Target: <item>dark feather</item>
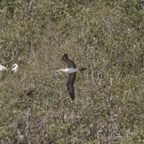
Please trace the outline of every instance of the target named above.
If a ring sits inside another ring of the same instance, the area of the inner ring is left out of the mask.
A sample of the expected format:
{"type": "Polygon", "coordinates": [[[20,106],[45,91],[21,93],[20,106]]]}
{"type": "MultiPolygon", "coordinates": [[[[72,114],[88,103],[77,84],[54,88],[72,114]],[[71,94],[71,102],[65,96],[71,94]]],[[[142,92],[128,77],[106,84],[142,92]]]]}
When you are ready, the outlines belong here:
{"type": "Polygon", "coordinates": [[[81,72],[87,69],[85,68],[79,68],[79,72],[80,70],[81,72]]]}
{"type": "Polygon", "coordinates": [[[67,88],[71,98],[72,98],[73,101],[75,97],[75,93],[74,86],[73,87],[76,77],[76,73],[71,73],[73,74],[69,74],[69,77],[67,83],[67,88]]]}
{"type": "Polygon", "coordinates": [[[74,62],[68,58],[68,54],[64,54],[62,58],[62,61],[66,62],[68,66],[68,68],[76,68],[76,66],[74,62]]]}
{"type": "MultiPolygon", "coordinates": [[[[75,97],[74,83],[76,78],[76,73],[72,73],[68,75],[70,76],[69,77],[67,83],[67,88],[71,98],[72,98],[73,101],[75,97]]],[[[62,62],[63,60],[66,64],[67,62],[67,67],[70,68],[76,68],[76,66],[74,62],[68,58],[68,54],[64,54],[62,58],[62,62]]]]}

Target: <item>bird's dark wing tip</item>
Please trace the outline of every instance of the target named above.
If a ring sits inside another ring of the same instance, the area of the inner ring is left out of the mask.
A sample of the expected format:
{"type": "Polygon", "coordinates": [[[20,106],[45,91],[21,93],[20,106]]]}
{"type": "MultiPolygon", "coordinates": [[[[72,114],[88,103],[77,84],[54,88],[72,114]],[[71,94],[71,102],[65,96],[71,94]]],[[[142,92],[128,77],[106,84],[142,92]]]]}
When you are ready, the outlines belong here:
{"type": "Polygon", "coordinates": [[[75,99],[75,95],[70,95],[71,99],[74,100],[75,99]]]}
{"type": "Polygon", "coordinates": [[[75,99],[75,95],[73,86],[71,87],[72,86],[68,87],[68,91],[71,98],[73,101],[75,99]]]}
{"type": "Polygon", "coordinates": [[[62,61],[69,59],[68,58],[68,54],[66,52],[62,57],[62,61]]]}

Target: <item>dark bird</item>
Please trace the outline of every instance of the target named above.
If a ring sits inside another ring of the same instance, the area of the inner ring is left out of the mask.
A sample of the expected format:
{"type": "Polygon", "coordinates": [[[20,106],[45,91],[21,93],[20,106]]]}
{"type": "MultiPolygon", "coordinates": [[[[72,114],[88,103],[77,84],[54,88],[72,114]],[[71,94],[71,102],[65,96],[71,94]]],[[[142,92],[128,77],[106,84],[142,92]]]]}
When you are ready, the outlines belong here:
{"type": "Polygon", "coordinates": [[[62,58],[62,62],[63,60],[66,64],[67,62],[67,68],[63,69],[56,70],[56,72],[64,72],[69,74],[68,80],[67,83],[67,88],[71,98],[72,98],[73,101],[75,97],[74,83],[76,78],[76,72],[81,71],[83,71],[87,68],[76,68],[76,67],[75,63],[71,60],[69,59],[68,54],[64,54],[62,58]]]}

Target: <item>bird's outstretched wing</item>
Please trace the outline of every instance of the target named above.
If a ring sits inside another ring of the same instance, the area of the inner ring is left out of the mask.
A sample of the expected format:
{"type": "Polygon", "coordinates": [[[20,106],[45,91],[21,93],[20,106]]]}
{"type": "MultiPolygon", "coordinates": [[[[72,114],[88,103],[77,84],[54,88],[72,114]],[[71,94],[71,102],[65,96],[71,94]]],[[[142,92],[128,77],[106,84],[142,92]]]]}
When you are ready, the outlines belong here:
{"type": "Polygon", "coordinates": [[[62,61],[66,62],[68,66],[68,68],[76,68],[76,66],[74,62],[68,58],[68,54],[64,54],[62,58],[62,61]]]}
{"type": "Polygon", "coordinates": [[[74,86],[73,87],[76,77],[76,73],[71,73],[73,74],[69,74],[69,77],[67,83],[67,88],[71,98],[72,98],[73,101],[75,97],[75,93],[74,86]]]}
{"type": "MultiPolygon", "coordinates": [[[[67,83],[67,87],[69,94],[72,99],[73,101],[75,97],[74,83],[76,78],[76,73],[70,73],[69,76],[67,83]]],[[[68,54],[64,54],[62,58],[62,62],[63,60],[66,64],[67,62],[68,68],[76,68],[76,66],[74,62],[68,58],[68,54]]]]}

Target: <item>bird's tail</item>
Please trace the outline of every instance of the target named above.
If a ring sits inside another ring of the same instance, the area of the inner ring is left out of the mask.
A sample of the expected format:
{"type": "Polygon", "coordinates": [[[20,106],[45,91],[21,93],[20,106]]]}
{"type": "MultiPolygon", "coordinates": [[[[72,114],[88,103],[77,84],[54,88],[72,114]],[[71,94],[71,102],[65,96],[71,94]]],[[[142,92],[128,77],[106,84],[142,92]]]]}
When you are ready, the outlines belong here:
{"type": "Polygon", "coordinates": [[[85,68],[79,68],[78,70],[82,72],[83,71],[87,69],[85,68]]]}

